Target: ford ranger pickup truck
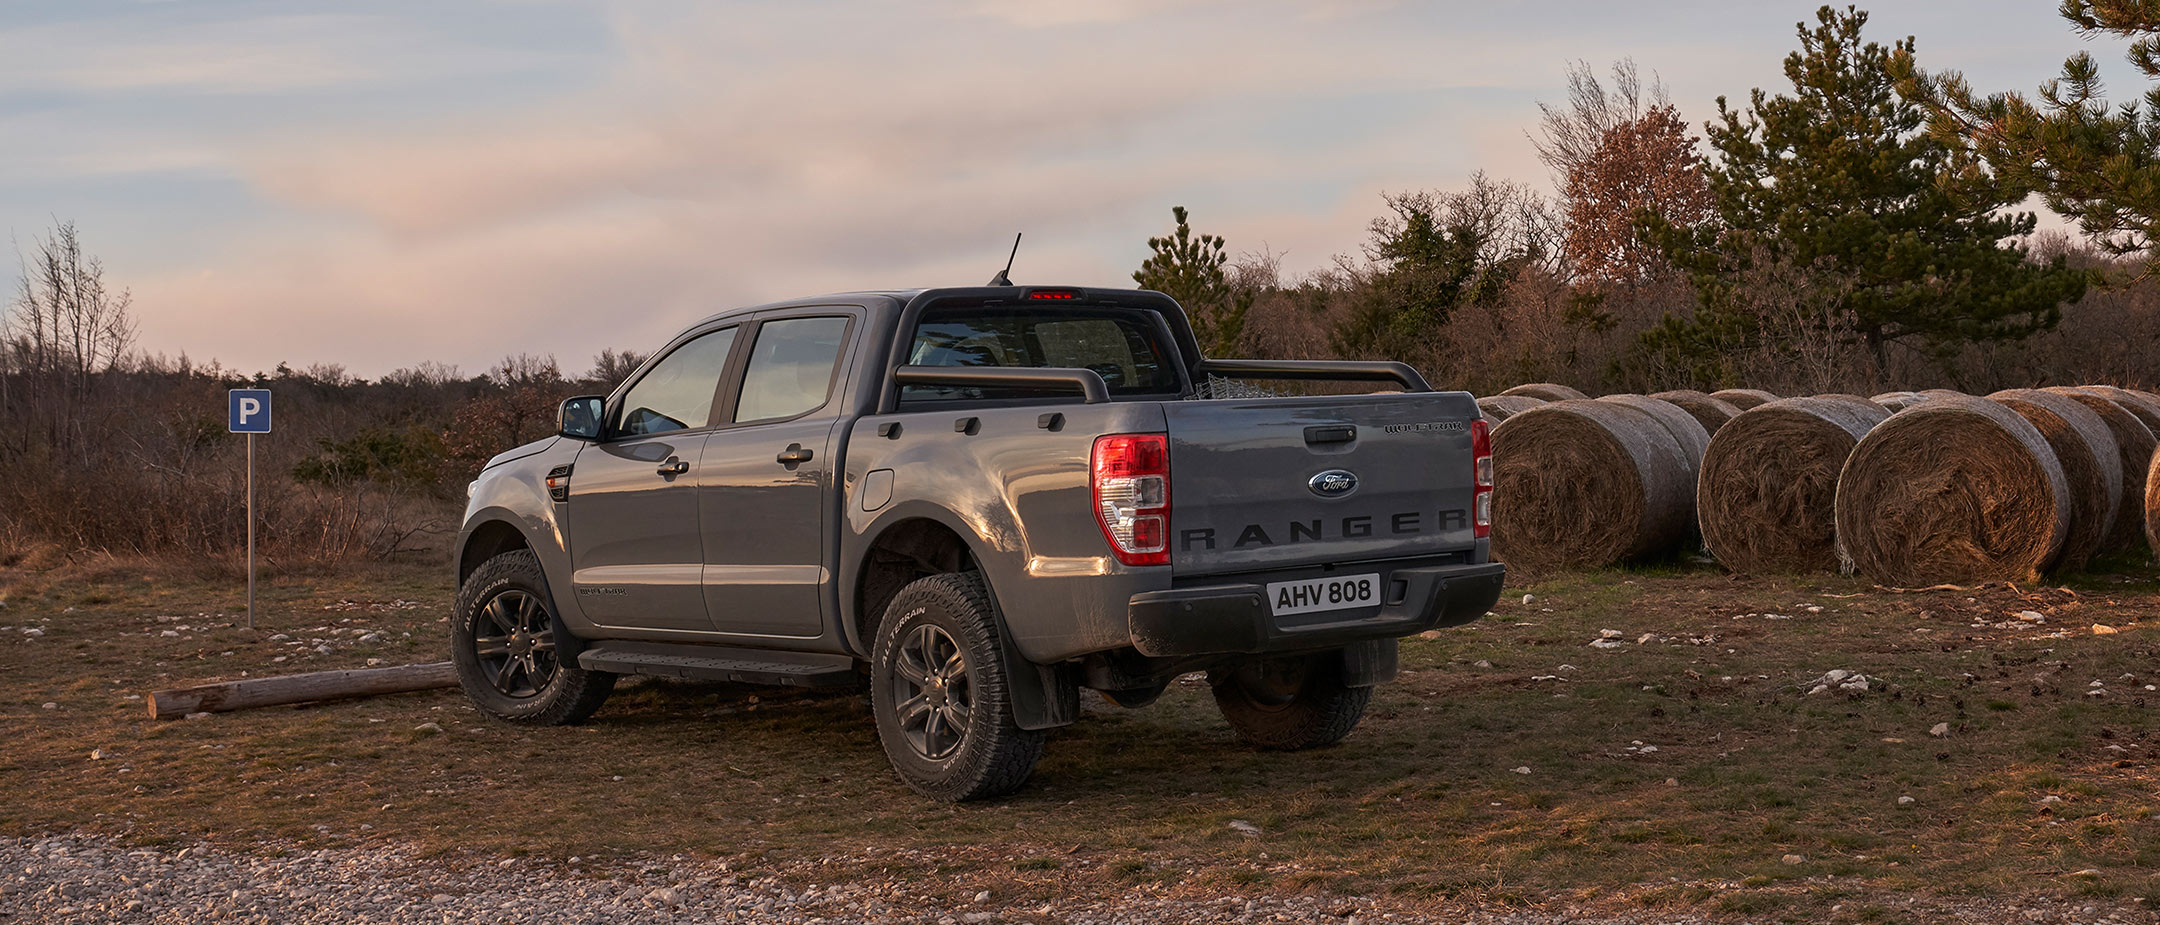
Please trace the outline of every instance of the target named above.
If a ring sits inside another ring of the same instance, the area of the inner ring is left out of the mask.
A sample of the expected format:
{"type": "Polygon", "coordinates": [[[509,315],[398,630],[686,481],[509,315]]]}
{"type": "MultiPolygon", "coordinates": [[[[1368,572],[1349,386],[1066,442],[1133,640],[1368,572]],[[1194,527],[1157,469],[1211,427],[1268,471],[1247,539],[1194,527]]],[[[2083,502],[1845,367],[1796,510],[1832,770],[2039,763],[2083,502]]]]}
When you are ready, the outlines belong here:
{"type": "Polygon", "coordinates": [[[1485,615],[1500,593],[1504,566],[1489,560],[1491,466],[1486,428],[1470,394],[1434,391],[1404,363],[1204,359],[1182,308],[1161,292],[1005,285],[829,295],[735,310],[696,323],[656,352],[611,394],[563,401],[558,435],[495,456],[475,480],[454,555],[459,591],[451,644],[463,690],[480,709],[509,722],[568,725],[592,716],[624,673],[792,686],[867,686],[880,742],[903,781],[932,798],[957,801],[1011,793],[1031,774],[1049,730],[1076,721],[1083,686],[1124,708],[1149,704],[1178,676],[1202,672],[1235,735],[1259,748],[1304,749],[1338,742],[1360,721],[1374,686],[1395,676],[1398,638],[1485,615]],[[1381,394],[1273,394],[1302,379],[1387,390],[1381,394]]]}

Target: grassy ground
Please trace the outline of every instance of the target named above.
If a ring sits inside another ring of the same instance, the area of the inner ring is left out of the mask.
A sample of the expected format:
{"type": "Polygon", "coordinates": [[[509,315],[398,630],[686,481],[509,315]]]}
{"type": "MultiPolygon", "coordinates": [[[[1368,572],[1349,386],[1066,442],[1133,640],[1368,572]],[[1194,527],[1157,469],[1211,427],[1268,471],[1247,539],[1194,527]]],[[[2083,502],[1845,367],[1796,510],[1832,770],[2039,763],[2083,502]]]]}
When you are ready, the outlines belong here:
{"type": "Polygon", "coordinates": [[[1573,574],[1518,588],[1483,622],[1405,642],[1402,680],[1381,689],[1362,727],[1339,747],[1293,755],[1255,753],[1234,743],[1198,682],[1186,682],[1149,709],[1125,712],[1091,697],[1082,723],[1056,733],[1030,787],[1005,802],[957,807],[927,804],[886,769],[861,695],[797,695],[724,685],[628,682],[590,726],[531,730],[486,721],[451,691],[155,723],[139,694],[207,679],[444,659],[448,581],[438,568],[271,581],[255,632],[241,627],[238,586],[116,568],[68,577],[0,571],[0,718],[10,732],[0,754],[0,835],[98,830],[151,842],[408,843],[439,851],[600,858],[704,854],[801,878],[894,877],[943,895],[992,889],[1019,902],[1094,891],[1325,893],[1411,907],[1438,899],[1723,912],[1795,921],[1913,920],[1899,897],[2015,896],[2160,902],[2160,660],[2160,580],[2147,568],[2060,588],[1893,593],[1834,576],[1748,581],[1694,568],[1573,574]],[[1835,668],[1870,675],[1868,691],[1809,693],[1812,680],[1835,668]]]}

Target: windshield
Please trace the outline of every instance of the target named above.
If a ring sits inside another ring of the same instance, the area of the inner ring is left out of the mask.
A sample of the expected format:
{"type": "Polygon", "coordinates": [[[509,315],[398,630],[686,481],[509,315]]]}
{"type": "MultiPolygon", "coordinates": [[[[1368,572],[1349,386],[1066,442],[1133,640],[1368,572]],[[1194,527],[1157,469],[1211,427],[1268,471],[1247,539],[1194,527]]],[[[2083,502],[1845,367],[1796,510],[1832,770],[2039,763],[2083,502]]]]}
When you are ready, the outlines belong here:
{"type": "MultiPolygon", "coordinates": [[[[1151,317],[1141,312],[1010,308],[927,310],[918,322],[906,361],[907,365],[1030,368],[1086,368],[1100,374],[1112,395],[1175,394],[1180,390],[1178,377],[1157,343],[1157,328],[1151,317]]],[[[903,402],[1031,397],[1043,395],[1039,389],[907,385],[899,395],[903,402]]]]}

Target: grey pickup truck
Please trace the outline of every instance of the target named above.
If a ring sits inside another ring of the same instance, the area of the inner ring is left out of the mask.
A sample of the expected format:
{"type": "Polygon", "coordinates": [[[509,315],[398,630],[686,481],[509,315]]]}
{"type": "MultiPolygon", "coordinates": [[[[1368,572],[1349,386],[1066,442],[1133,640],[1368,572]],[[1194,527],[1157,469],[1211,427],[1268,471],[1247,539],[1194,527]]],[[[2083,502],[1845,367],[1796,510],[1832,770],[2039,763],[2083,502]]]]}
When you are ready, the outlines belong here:
{"type": "Polygon", "coordinates": [[[1397,638],[1483,616],[1500,593],[1504,567],[1489,560],[1491,466],[1485,425],[1468,393],[1435,391],[1406,364],[1204,359],[1177,302],[1150,291],[1006,285],[831,295],[735,310],[697,322],[659,350],[611,395],[564,401],[559,434],[494,457],[473,484],[454,558],[460,589],[451,635],[461,686],[480,709],[511,722],[565,725],[591,716],[623,673],[801,686],[867,686],[880,742],[903,781],[932,798],[954,801],[1011,793],[1030,775],[1048,730],[1077,720],[1082,686],[1125,708],[1149,704],[1178,676],[1204,671],[1223,716],[1239,738],[1262,748],[1301,749],[1337,742],[1361,719],[1373,687],[1396,674],[1397,638]],[[1387,393],[1277,396],[1259,383],[1367,382],[1387,393]]]}

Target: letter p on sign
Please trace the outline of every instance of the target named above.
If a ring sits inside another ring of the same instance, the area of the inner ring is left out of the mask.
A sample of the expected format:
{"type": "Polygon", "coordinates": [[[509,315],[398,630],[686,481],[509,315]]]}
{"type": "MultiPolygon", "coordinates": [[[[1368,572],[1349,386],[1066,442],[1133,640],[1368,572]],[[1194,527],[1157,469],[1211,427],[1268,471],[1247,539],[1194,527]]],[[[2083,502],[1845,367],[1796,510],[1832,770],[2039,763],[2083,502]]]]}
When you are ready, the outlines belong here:
{"type": "Polygon", "coordinates": [[[272,429],[272,403],[270,389],[234,389],[229,391],[228,430],[234,433],[270,433],[272,429]]]}

